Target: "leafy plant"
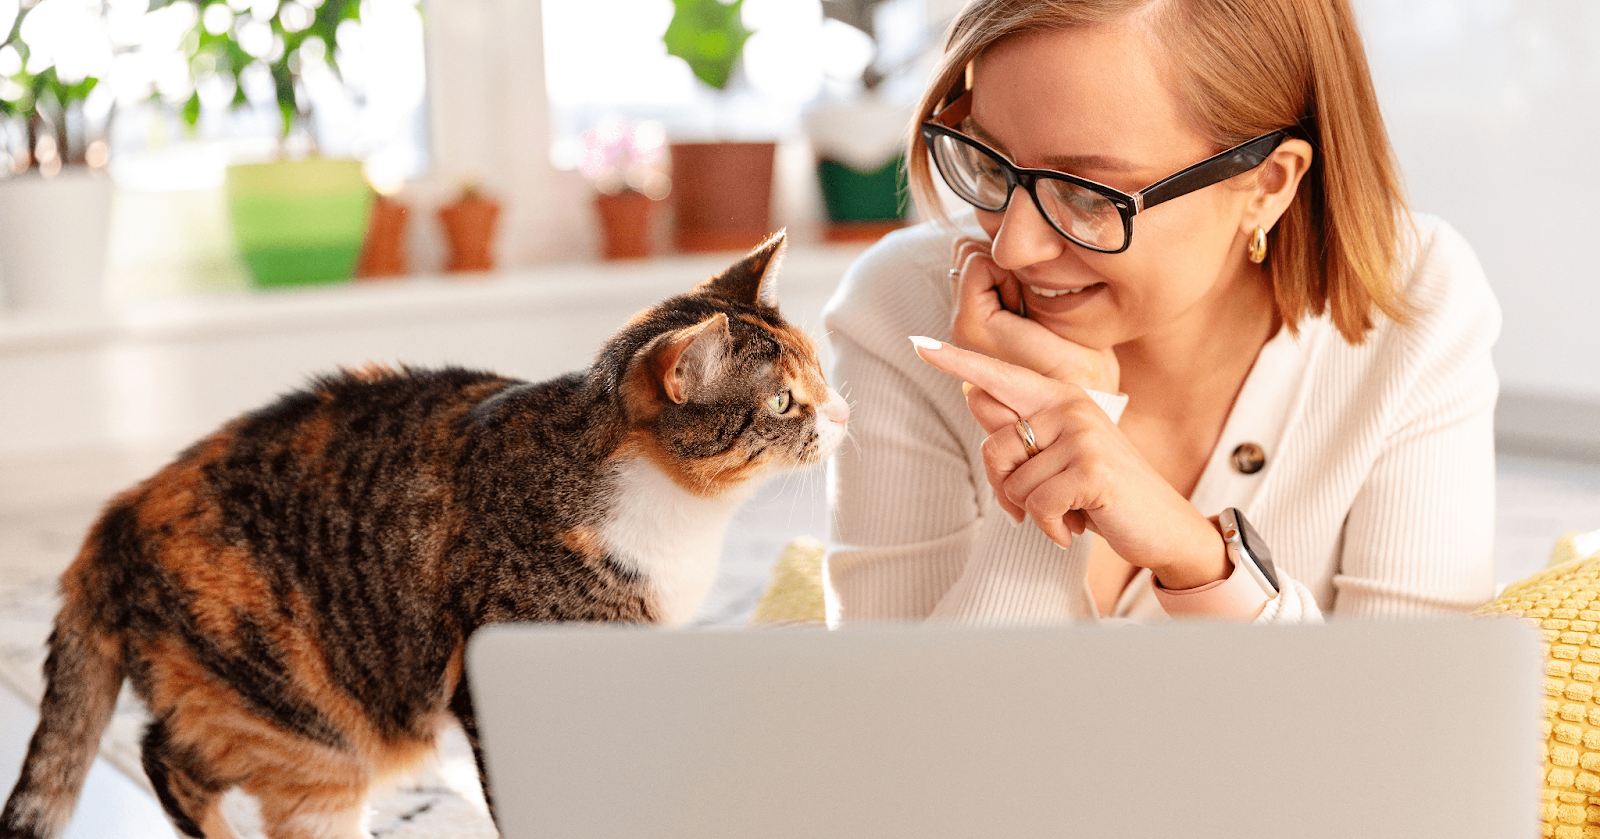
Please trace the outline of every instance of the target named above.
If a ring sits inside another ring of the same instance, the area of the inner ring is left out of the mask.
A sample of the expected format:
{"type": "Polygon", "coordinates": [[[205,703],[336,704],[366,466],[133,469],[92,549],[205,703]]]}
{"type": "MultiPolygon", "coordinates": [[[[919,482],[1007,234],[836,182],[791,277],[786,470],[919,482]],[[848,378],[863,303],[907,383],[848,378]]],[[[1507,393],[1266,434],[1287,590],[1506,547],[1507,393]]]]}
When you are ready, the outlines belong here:
{"type": "Polygon", "coordinates": [[[663,37],[669,54],[685,60],[696,77],[714,89],[723,90],[727,87],[751,31],[745,28],[741,20],[742,0],[725,3],[720,0],[674,0],[675,13],[663,37]]]}
{"type": "MultiPolygon", "coordinates": [[[[360,0],[256,0],[247,11],[236,13],[227,3],[217,0],[204,4],[194,30],[186,44],[192,46],[189,61],[191,76],[198,82],[213,74],[232,82],[234,90],[230,108],[249,105],[241,78],[251,64],[262,63],[270,73],[281,118],[280,136],[287,137],[297,124],[309,126],[315,116],[301,80],[308,62],[323,62],[338,76],[334,47],[341,23],[360,20],[360,0]]],[[[190,126],[197,125],[202,107],[198,91],[189,97],[183,108],[183,116],[190,126]]],[[[174,0],[157,0],[163,4],[174,0]]]]}
{"type": "MultiPolygon", "coordinates": [[[[22,159],[25,165],[14,169],[43,168],[47,175],[63,164],[82,164],[89,160],[90,146],[82,120],[69,118],[69,112],[79,108],[101,79],[93,75],[73,76],[70,68],[66,74],[55,61],[43,68],[29,68],[36,47],[23,38],[27,16],[42,9],[48,14],[55,10],[39,4],[20,7],[4,38],[0,38],[0,121],[20,120],[24,126],[26,145],[22,159]]],[[[94,37],[95,33],[81,33],[85,37],[94,37]]]]}

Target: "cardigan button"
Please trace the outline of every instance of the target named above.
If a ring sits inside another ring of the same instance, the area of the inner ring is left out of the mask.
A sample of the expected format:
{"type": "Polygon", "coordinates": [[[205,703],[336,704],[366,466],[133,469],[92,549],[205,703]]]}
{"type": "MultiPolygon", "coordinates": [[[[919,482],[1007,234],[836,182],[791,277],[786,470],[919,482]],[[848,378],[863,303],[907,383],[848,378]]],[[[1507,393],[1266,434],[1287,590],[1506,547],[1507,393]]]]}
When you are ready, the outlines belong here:
{"type": "Polygon", "coordinates": [[[1238,445],[1232,453],[1231,460],[1234,467],[1238,472],[1248,475],[1258,473],[1266,464],[1266,453],[1259,445],[1249,442],[1238,445]]]}

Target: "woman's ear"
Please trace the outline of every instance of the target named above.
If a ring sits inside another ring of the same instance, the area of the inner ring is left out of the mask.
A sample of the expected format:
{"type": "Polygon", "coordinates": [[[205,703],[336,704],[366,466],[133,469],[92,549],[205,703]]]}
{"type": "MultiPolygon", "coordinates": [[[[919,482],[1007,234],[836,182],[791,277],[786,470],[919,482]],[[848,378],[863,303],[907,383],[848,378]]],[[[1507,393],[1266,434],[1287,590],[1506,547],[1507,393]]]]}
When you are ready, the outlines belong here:
{"type": "Polygon", "coordinates": [[[1311,166],[1315,153],[1313,147],[1304,139],[1290,138],[1283,141],[1261,164],[1256,190],[1249,201],[1242,219],[1242,230],[1247,236],[1259,227],[1271,230],[1293,200],[1302,179],[1311,166]]]}

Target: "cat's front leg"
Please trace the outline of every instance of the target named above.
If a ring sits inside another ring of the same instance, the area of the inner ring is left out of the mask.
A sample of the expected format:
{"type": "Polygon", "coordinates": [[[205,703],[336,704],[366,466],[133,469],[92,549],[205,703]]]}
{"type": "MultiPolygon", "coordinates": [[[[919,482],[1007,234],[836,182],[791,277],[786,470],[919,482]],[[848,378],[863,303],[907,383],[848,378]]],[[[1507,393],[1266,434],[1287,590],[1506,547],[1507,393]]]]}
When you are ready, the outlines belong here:
{"type": "Polygon", "coordinates": [[[499,823],[496,814],[493,794],[489,784],[484,756],[467,678],[463,673],[450,700],[449,709],[459,722],[472,749],[485,802],[498,831],[499,823]]]}

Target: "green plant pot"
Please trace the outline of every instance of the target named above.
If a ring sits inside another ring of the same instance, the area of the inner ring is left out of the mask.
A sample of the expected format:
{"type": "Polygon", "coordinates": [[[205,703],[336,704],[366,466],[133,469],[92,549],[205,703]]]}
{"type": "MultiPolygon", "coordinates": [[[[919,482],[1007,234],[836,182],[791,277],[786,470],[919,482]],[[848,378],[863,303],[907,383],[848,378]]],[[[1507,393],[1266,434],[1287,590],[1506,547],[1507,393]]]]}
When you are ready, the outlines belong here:
{"type": "Polygon", "coordinates": [[[304,160],[229,166],[226,176],[229,209],[238,245],[257,286],[274,287],[338,282],[352,279],[366,231],[374,195],[359,161],[313,158],[304,160]]]}
{"type": "Polygon", "coordinates": [[[822,158],[817,163],[818,177],[829,219],[835,222],[855,222],[897,220],[905,218],[907,209],[906,196],[907,185],[904,169],[904,155],[897,155],[874,171],[864,172],[832,159],[822,158]]]}

